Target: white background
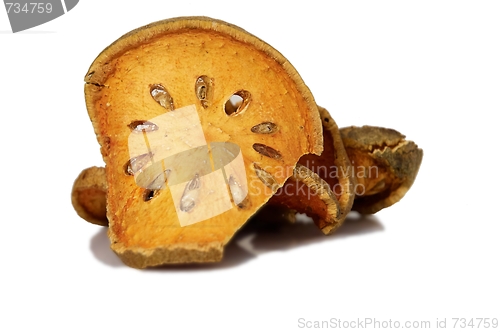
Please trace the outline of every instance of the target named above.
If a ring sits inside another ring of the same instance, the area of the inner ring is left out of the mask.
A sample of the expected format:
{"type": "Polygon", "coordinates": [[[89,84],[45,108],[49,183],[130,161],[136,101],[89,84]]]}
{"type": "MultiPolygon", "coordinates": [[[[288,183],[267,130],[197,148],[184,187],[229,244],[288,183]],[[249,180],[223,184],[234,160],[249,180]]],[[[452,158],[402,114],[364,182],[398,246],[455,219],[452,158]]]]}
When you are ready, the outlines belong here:
{"type": "Polygon", "coordinates": [[[368,318],[403,321],[445,319],[452,328],[452,318],[500,318],[499,254],[500,243],[498,143],[500,100],[500,4],[495,1],[367,1],[332,2],[328,7],[316,0],[292,4],[288,1],[139,1],[135,2],[82,0],[71,12],[53,21],[18,34],[11,34],[6,12],[0,9],[0,108],[3,120],[0,127],[2,188],[0,201],[1,217],[0,331],[182,331],[187,330],[252,331],[299,331],[299,319],[318,320],[368,318]],[[101,50],[127,31],[160,19],[188,15],[205,15],[234,23],[274,46],[291,61],[313,93],[318,104],[328,108],[340,126],[371,124],[398,129],[425,150],[423,162],[414,186],[401,202],[370,217],[360,219],[354,214],[337,234],[326,238],[311,224],[300,224],[273,231],[244,232],[227,249],[223,263],[210,266],[137,270],[124,266],[109,249],[105,229],[85,222],[76,215],[70,203],[71,186],[82,168],[103,164],[84,102],[83,79],[88,67],[101,50]]]}

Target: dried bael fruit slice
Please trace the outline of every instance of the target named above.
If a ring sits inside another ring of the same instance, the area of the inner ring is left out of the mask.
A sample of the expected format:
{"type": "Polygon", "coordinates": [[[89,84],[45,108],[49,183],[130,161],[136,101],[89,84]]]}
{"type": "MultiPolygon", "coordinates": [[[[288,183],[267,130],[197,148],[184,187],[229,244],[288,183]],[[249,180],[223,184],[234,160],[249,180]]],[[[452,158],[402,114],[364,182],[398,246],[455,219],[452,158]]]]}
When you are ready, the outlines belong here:
{"type": "Polygon", "coordinates": [[[72,190],[72,203],[74,208],[80,217],[91,223],[104,226],[108,226],[108,221],[106,215],[106,205],[107,185],[105,175],[105,169],[101,167],[91,167],[82,171],[75,181],[72,190]]]}
{"type": "Polygon", "coordinates": [[[238,27],[213,19],[201,17],[185,17],[157,22],[128,33],[104,50],[92,64],[86,76],[85,93],[87,108],[100,144],[105,163],[108,188],[107,212],[111,247],[126,264],[138,268],[169,263],[220,261],[224,246],[245,221],[257,211],[292,174],[296,163],[303,154],[321,154],[323,144],[321,123],[313,97],[296,71],[284,57],[270,46],[238,27]]]}
{"type": "Polygon", "coordinates": [[[405,140],[405,136],[393,129],[369,126],[357,127],[352,126],[340,129],[345,148],[353,164],[358,184],[356,188],[356,198],[353,206],[353,210],[366,214],[374,213],[397,202],[405,195],[412,185],[417,175],[423,156],[423,151],[414,142],[405,140]]]}
{"type": "Polygon", "coordinates": [[[270,204],[287,206],[300,212],[305,213],[312,217],[318,227],[326,234],[332,234],[344,221],[353,204],[355,185],[356,184],[351,163],[344,147],[337,125],[326,109],[318,107],[322,121],[323,129],[324,151],[320,156],[309,154],[301,157],[299,163],[304,166],[299,169],[303,179],[300,184],[296,179],[290,178],[283,188],[270,200],[270,204]],[[313,195],[317,201],[313,202],[303,198],[300,190],[314,190],[313,186],[323,186],[323,182],[327,184],[333,196],[329,198],[329,196],[313,195]],[[334,210],[331,201],[332,198],[337,204],[334,210]]]}

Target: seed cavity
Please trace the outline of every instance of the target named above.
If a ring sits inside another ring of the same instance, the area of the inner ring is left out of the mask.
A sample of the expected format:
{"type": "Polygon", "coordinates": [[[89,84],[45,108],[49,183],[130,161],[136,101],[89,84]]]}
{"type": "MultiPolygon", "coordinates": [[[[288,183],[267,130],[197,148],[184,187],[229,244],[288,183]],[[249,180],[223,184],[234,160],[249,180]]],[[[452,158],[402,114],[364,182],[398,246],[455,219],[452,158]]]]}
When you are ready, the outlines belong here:
{"type": "Polygon", "coordinates": [[[148,189],[155,190],[165,189],[166,183],[171,172],[171,171],[172,170],[168,169],[156,176],[156,178],[148,185],[148,189]]]}
{"type": "Polygon", "coordinates": [[[134,121],[129,124],[128,127],[135,133],[150,132],[158,130],[158,126],[150,121],[138,120],[139,121],[134,121]]]}
{"type": "Polygon", "coordinates": [[[237,204],[236,204],[238,208],[243,209],[247,209],[251,207],[252,205],[249,199],[248,198],[247,196],[243,201],[237,204]]]}
{"type": "Polygon", "coordinates": [[[255,172],[257,176],[266,186],[270,188],[274,191],[278,190],[279,186],[273,175],[266,171],[256,164],[254,162],[253,166],[254,165],[255,172]]]}
{"type": "Polygon", "coordinates": [[[234,176],[232,175],[231,174],[228,180],[229,187],[233,198],[234,203],[239,206],[245,199],[247,195],[247,193],[236,180],[234,176]]]}
{"type": "Polygon", "coordinates": [[[184,212],[189,212],[193,210],[198,200],[200,188],[200,180],[199,175],[200,174],[196,173],[193,179],[187,183],[180,201],[180,210],[184,212]]]}
{"type": "Polygon", "coordinates": [[[247,109],[251,99],[251,93],[245,90],[241,90],[236,92],[229,98],[224,107],[226,115],[230,116],[234,116],[243,113],[247,109]]]}
{"type": "Polygon", "coordinates": [[[152,157],[152,153],[147,153],[131,158],[125,165],[124,170],[125,168],[125,173],[128,175],[133,175],[137,173],[142,171],[145,166],[150,162],[152,157]]]}
{"type": "Polygon", "coordinates": [[[145,201],[149,201],[155,197],[158,193],[160,191],[156,190],[150,189],[145,189],[145,190],[143,194],[143,200],[145,201]]]}
{"type": "Polygon", "coordinates": [[[160,104],[161,106],[170,111],[174,111],[174,104],[173,99],[162,84],[154,84],[150,86],[150,93],[154,100],[160,104]]]}
{"type": "Polygon", "coordinates": [[[211,79],[207,76],[203,75],[198,78],[195,84],[195,92],[197,97],[200,101],[201,105],[205,108],[206,108],[210,105],[210,101],[212,97],[213,89],[213,80],[211,79]]]}
{"type": "Polygon", "coordinates": [[[271,134],[275,133],[278,129],[278,127],[275,123],[269,122],[265,122],[261,123],[252,127],[251,130],[253,133],[262,134],[271,134]]]}
{"type": "Polygon", "coordinates": [[[253,149],[257,152],[261,154],[270,158],[277,159],[281,159],[282,156],[281,156],[280,152],[271,147],[268,146],[263,144],[258,143],[254,143],[253,145],[253,149]]]}

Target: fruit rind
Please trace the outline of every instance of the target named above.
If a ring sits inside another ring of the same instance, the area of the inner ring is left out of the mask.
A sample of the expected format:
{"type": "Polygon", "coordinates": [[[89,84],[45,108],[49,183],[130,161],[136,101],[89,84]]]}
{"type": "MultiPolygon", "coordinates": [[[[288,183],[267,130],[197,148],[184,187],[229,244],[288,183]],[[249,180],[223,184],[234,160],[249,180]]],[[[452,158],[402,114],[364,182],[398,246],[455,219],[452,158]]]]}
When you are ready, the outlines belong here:
{"type": "Polygon", "coordinates": [[[327,109],[318,106],[324,130],[324,132],[328,132],[332,136],[335,155],[335,159],[334,164],[337,168],[338,180],[339,184],[342,189],[341,195],[338,198],[340,210],[339,211],[339,215],[336,219],[335,227],[330,227],[328,233],[324,229],[325,234],[330,234],[338,228],[345,220],[353,205],[355,197],[354,189],[356,184],[356,180],[351,171],[352,165],[344,145],[339,128],[327,109]]]}
{"type": "MultiPolygon", "coordinates": [[[[302,182],[315,192],[322,201],[324,202],[326,209],[325,217],[321,218],[313,218],[316,225],[320,228],[323,233],[327,234],[331,233],[340,226],[344,219],[340,220],[339,219],[341,212],[340,204],[327,182],[323,180],[320,176],[303,165],[297,164],[293,176],[289,179],[302,182]]],[[[322,215],[317,211],[312,211],[313,215],[322,215]]],[[[308,212],[307,207],[305,210],[301,209],[302,210],[296,209],[300,212],[308,212]]]]}

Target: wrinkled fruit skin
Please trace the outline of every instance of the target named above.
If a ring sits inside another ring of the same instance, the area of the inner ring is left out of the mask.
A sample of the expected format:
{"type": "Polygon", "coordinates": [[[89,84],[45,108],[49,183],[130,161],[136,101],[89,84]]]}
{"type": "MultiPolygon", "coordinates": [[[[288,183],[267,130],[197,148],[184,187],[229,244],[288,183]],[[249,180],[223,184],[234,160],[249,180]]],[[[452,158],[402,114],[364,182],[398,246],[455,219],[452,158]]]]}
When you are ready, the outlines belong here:
{"type": "Polygon", "coordinates": [[[352,161],[354,169],[376,170],[376,172],[369,172],[367,177],[357,177],[358,184],[357,188],[362,188],[356,192],[356,196],[353,206],[353,210],[365,214],[372,214],[392,205],[402,199],[414,182],[423,158],[423,151],[414,142],[405,140],[405,136],[395,130],[378,127],[364,126],[342,128],[340,131],[345,148],[352,161]]]}
{"type": "Polygon", "coordinates": [[[105,168],[101,167],[91,167],[82,171],[75,181],[72,189],[72,193],[71,197],[73,206],[78,215],[85,220],[96,225],[107,226],[108,224],[108,220],[106,214],[106,204],[107,186],[105,168]]]}

